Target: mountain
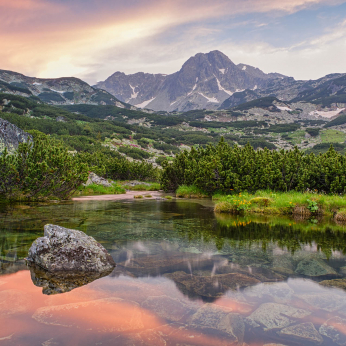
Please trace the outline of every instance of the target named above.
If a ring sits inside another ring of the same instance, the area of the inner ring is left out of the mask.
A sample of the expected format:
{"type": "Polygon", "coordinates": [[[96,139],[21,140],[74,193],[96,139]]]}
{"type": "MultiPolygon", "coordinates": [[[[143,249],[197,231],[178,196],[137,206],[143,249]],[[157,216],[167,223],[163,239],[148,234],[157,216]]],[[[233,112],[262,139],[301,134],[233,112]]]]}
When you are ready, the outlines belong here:
{"type": "Polygon", "coordinates": [[[220,109],[227,109],[235,107],[243,103],[270,96],[274,96],[283,101],[296,102],[305,102],[315,104],[324,107],[328,107],[339,104],[346,104],[346,74],[330,74],[319,79],[306,81],[298,80],[298,81],[291,78],[285,78],[272,80],[265,89],[247,90],[241,92],[235,93],[223,102],[219,108],[220,109]]]}
{"type": "Polygon", "coordinates": [[[94,88],[85,82],[77,78],[72,77],[52,79],[41,79],[32,77],[28,77],[22,74],[15,72],[3,70],[0,70],[0,92],[27,97],[36,97],[45,103],[56,105],[77,104],[106,105],[112,105],[124,108],[130,108],[131,106],[124,104],[111,94],[104,90],[94,88]]]}
{"type": "Polygon", "coordinates": [[[224,54],[219,51],[213,51],[206,54],[199,53],[187,60],[179,71],[170,75],[137,73],[129,75],[119,72],[115,73],[103,82],[99,82],[95,87],[105,89],[120,100],[140,108],[148,108],[157,111],[187,111],[197,109],[217,109],[224,101],[235,93],[245,90],[267,89],[273,81],[277,82],[291,78],[275,73],[267,74],[257,68],[243,64],[236,65],[224,54]]]}

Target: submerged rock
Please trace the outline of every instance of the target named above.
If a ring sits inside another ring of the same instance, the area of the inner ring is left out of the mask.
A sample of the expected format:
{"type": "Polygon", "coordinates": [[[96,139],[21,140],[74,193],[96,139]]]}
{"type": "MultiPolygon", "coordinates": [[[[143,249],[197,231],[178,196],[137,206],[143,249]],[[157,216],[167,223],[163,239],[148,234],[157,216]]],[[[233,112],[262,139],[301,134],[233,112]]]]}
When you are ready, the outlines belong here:
{"type": "Polygon", "coordinates": [[[297,297],[303,300],[311,306],[311,307],[321,309],[330,312],[336,311],[337,310],[346,305],[346,298],[342,296],[336,294],[326,293],[314,293],[312,294],[298,294],[297,297]]]}
{"type": "Polygon", "coordinates": [[[346,344],[346,337],[345,333],[346,329],[346,319],[343,319],[339,317],[333,317],[325,322],[319,329],[319,332],[323,335],[331,339],[336,344],[341,346],[345,346],[346,344]]]}
{"type": "Polygon", "coordinates": [[[261,299],[265,296],[268,296],[276,302],[279,303],[285,303],[291,300],[292,296],[294,292],[287,284],[288,283],[279,282],[277,283],[266,283],[257,285],[253,287],[246,288],[243,293],[250,298],[257,298],[261,299]]]}
{"type": "Polygon", "coordinates": [[[155,296],[149,297],[142,303],[142,307],[153,312],[160,317],[165,319],[171,322],[177,322],[183,318],[187,314],[192,311],[189,307],[181,301],[177,299],[171,298],[165,295],[162,296],[155,296]]]}
{"type": "Polygon", "coordinates": [[[37,266],[33,265],[30,268],[32,282],[33,282],[35,286],[42,287],[43,294],[50,295],[58,294],[68,292],[74,289],[90,283],[98,279],[108,275],[112,273],[113,269],[112,268],[107,271],[104,271],[100,273],[96,272],[70,272],[72,271],[64,272],[54,272],[54,273],[44,270],[37,266]]]}
{"type": "Polygon", "coordinates": [[[107,272],[113,269],[116,265],[113,259],[104,247],[93,238],[80,231],[69,229],[54,225],[47,224],[44,228],[44,236],[35,240],[30,248],[27,260],[29,264],[34,264],[50,272],[96,272],[96,273],[107,272]]]}
{"type": "Polygon", "coordinates": [[[321,282],[320,281],[320,285],[327,287],[331,287],[338,288],[346,290],[346,279],[337,279],[333,280],[325,280],[321,282]]]}
{"type": "Polygon", "coordinates": [[[248,317],[245,321],[251,326],[255,328],[260,327],[265,331],[275,329],[279,329],[287,327],[293,323],[296,319],[300,319],[310,315],[310,312],[302,309],[298,309],[294,307],[281,304],[271,303],[264,303],[248,317]]]}
{"type": "Polygon", "coordinates": [[[205,304],[192,316],[191,321],[191,326],[197,329],[207,333],[216,334],[225,334],[228,338],[230,343],[234,343],[242,345],[244,336],[245,329],[245,325],[242,318],[239,315],[226,310],[213,304],[205,304]]]}
{"type": "Polygon", "coordinates": [[[211,276],[200,276],[192,275],[181,271],[164,275],[172,280],[173,280],[181,291],[191,297],[212,298],[216,298],[220,297],[228,290],[233,290],[258,284],[260,281],[252,277],[237,273],[223,274],[211,276]]]}
{"type": "Polygon", "coordinates": [[[285,337],[290,337],[288,338],[293,339],[303,343],[308,342],[314,343],[317,344],[321,344],[323,343],[323,339],[322,337],[315,328],[313,324],[310,322],[306,322],[308,323],[304,323],[288,327],[285,328],[278,332],[278,335],[285,337]]]}
{"type": "Polygon", "coordinates": [[[328,276],[332,275],[336,277],[337,273],[333,268],[328,265],[321,259],[311,258],[313,259],[305,259],[299,262],[297,267],[295,271],[298,275],[299,274],[311,277],[328,276]]]}

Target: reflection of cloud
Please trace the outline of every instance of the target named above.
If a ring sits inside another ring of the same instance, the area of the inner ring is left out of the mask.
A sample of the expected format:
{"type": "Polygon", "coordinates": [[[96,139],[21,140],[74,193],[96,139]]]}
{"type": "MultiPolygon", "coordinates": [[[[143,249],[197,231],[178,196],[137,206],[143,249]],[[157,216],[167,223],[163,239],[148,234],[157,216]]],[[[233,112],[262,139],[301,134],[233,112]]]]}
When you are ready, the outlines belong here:
{"type": "MultiPolygon", "coordinates": [[[[233,44],[229,41],[222,41],[218,35],[222,35],[222,31],[204,27],[207,21],[228,18],[231,26],[234,16],[252,13],[263,13],[274,12],[280,15],[292,12],[315,5],[334,5],[344,2],[340,0],[221,0],[161,1],[157,0],[130,2],[116,2],[108,0],[101,1],[91,0],[86,4],[82,0],[63,1],[23,0],[10,1],[0,0],[0,29],[2,36],[2,52],[0,60],[0,67],[42,77],[53,77],[70,75],[87,76],[89,81],[104,78],[116,70],[132,71],[145,69],[153,71],[174,72],[186,58],[198,52],[212,50],[218,48],[229,54],[231,58],[242,59],[247,58],[247,47],[233,44]],[[177,27],[192,23],[196,24],[195,32],[190,31],[175,39],[171,36],[177,27]]],[[[264,48],[260,53],[264,67],[266,60],[272,62],[277,58],[264,48]]],[[[249,56],[249,60],[257,62],[256,46],[249,45],[250,51],[255,48],[255,54],[249,56]]],[[[260,22],[257,26],[261,27],[266,24],[260,22]]]]}

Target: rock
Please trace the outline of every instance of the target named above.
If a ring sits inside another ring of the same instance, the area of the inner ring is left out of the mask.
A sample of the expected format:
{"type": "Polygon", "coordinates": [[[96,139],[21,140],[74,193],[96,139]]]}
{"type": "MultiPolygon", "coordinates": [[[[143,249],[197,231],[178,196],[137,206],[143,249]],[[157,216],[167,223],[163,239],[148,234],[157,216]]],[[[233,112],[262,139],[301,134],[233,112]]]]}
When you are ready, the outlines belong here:
{"type": "Polygon", "coordinates": [[[113,259],[102,245],[96,242],[95,239],[80,231],[69,229],[54,225],[47,224],[44,228],[44,237],[39,238],[34,241],[30,248],[27,260],[29,264],[34,264],[50,272],[61,272],[61,271],[78,273],[83,272],[107,272],[113,269],[116,265],[113,259]]]}
{"type": "Polygon", "coordinates": [[[293,323],[295,319],[300,319],[310,315],[310,312],[302,309],[298,309],[294,307],[281,304],[273,303],[264,303],[247,318],[245,320],[249,325],[256,328],[259,327],[263,328],[264,331],[275,329],[279,329],[287,327],[293,323]]]}
{"type": "Polygon", "coordinates": [[[99,176],[92,172],[89,175],[87,182],[83,185],[86,186],[88,186],[93,184],[105,186],[103,187],[111,187],[112,185],[113,184],[109,182],[105,179],[99,176]]]}
{"type": "Polygon", "coordinates": [[[346,279],[335,279],[333,280],[325,280],[319,283],[321,285],[327,287],[333,287],[342,289],[346,290],[346,279]]]}
{"type": "Polygon", "coordinates": [[[131,272],[137,276],[155,276],[173,272],[178,271],[186,271],[195,270],[207,267],[212,267],[214,263],[213,259],[198,255],[190,254],[183,255],[179,253],[180,254],[174,254],[166,257],[162,257],[162,255],[150,255],[143,257],[133,258],[129,261],[118,263],[119,268],[123,267],[126,270],[131,272]]]}
{"type": "Polygon", "coordinates": [[[102,277],[107,276],[112,273],[113,269],[99,273],[100,272],[81,272],[77,273],[71,272],[56,272],[52,273],[41,268],[34,265],[30,266],[31,278],[35,286],[42,287],[43,294],[50,295],[63,293],[68,292],[74,289],[90,283],[102,277]]]}
{"type": "Polygon", "coordinates": [[[321,334],[331,339],[332,339],[332,341],[338,345],[342,346],[346,345],[346,319],[343,319],[339,317],[333,317],[325,322],[319,329],[320,334],[321,334]]]}
{"type": "Polygon", "coordinates": [[[333,268],[328,265],[321,259],[317,259],[313,258],[315,259],[306,259],[299,262],[297,267],[295,271],[298,275],[299,274],[311,277],[328,276],[332,275],[336,277],[337,273],[333,268]]]}
{"type": "Polygon", "coordinates": [[[182,319],[185,315],[191,311],[189,307],[178,299],[173,299],[165,295],[161,296],[155,296],[149,297],[142,303],[142,307],[153,312],[160,317],[165,319],[171,322],[176,322],[182,319]]]}
{"type": "Polygon", "coordinates": [[[314,308],[316,308],[331,312],[335,311],[339,309],[346,304],[346,298],[342,296],[336,294],[328,293],[317,293],[313,294],[298,294],[297,297],[303,300],[314,308]]]}
{"type": "Polygon", "coordinates": [[[6,147],[9,153],[13,153],[18,147],[20,143],[27,143],[32,142],[32,136],[22,130],[16,126],[9,122],[0,118],[0,156],[6,147]]]}
{"type": "Polygon", "coordinates": [[[202,330],[203,332],[221,335],[224,334],[228,337],[230,342],[236,343],[242,345],[245,330],[245,326],[243,320],[239,315],[226,310],[217,306],[213,304],[205,304],[192,316],[191,321],[191,326],[198,330],[202,330]]]}
{"type": "Polygon", "coordinates": [[[105,333],[119,333],[130,332],[136,330],[144,329],[144,318],[150,319],[149,315],[142,312],[138,303],[130,301],[125,301],[119,298],[107,298],[84,302],[67,304],[55,306],[51,306],[40,308],[32,315],[33,319],[42,324],[63,327],[83,329],[88,331],[92,330],[105,333]]]}
{"type": "Polygon", "coordinates": [[[215,275],[213,276],[198,276],[179,271],[171,274],[167,274],[164,276],[173,280],[181,291],[191,297],[214,298],[220,297],[228,290],[234,290],[241,288],[258,284],[260,281],[254,278],[241,274],[235,273],[215,275]]]}
{"type": "Polygon", "coordinates": [[[310,322],[306,322],[308,323],[304,323],[292,326],[287,327],[278,332],[278,335],[292,339],[296,340],[302,343],[309,342],[317,344],[321,344],[323,343],[323,339],[322,337],[315,328],[313,324],[310,322]]]}
{"type": "Polygon", "coordinates": [[[344,267],[340,267],[340,273],[344,275],[346,275],[346,266],[342,266],[344,267]]]}
{"type": "Polygon", "coordinates": [[[246,288],[243,293],[248,297],[263,298],[264,296],[268,296],[278,303],[284,303],[290,301],[292,296],[294,292],[286,283],[278,282],[280,283],[270,283],[260,284],[253,287],[246,288]]]}

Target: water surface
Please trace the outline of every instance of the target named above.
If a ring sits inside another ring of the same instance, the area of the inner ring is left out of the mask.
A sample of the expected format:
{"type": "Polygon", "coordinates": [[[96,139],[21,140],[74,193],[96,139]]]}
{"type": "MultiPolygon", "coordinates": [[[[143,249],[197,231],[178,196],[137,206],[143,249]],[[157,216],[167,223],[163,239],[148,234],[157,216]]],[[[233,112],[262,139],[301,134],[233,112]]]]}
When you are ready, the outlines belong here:
{"type": "Polygon", "coordinates": [[[0,345],[190,345],[264,345],[273,343],[287,345],[346,345],[346,237],[345,226],[325,220],[298,220],[279,218],[216,216],[209,201],[202,202],[179,200],[168,201],[156,200],[122,201],[81,201],[50,205],[24,205],[0,208],[0,345]],[[81,230],[92,236],[110,252],[118,266],[108,277],[90,279],[90,283],[78,281],[82,287],[74,288],[56,280],[53,286],[47,277],[33,275],[23,261],[33,240],[43,235],[43,226],[48,223],[81,230]]]}

